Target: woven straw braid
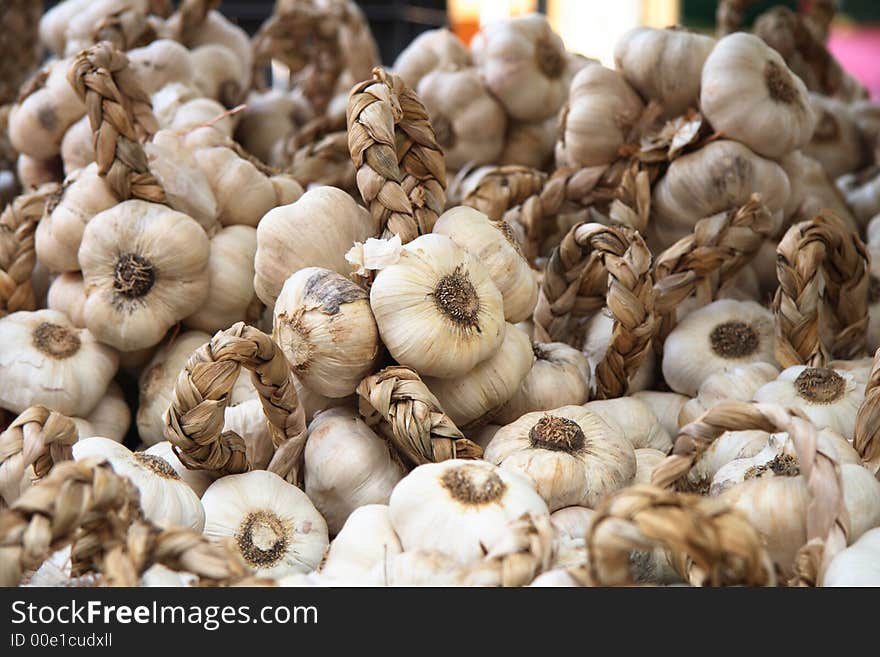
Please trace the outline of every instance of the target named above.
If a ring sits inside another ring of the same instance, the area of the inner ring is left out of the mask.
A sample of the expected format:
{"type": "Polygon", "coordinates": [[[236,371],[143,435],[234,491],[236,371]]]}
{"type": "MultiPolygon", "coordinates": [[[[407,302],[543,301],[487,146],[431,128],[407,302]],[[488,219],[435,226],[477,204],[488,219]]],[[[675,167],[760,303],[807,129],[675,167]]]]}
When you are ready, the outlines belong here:
{"type": "Polygon", "coordinates": [[[20,495],[22,481],[29,466],[33,466],[34,474],[37,479],[44,477],[55,463],[72,459],[72,445],[79,439],[76,426],[71,419],[64,415],[50,410],[43,406],[33,406],[24,411],[0,435],[0,494],[7,505],[12,504],[20,495]]]}
{"type": "Polygon", "coordinates": [[[598,508],[586,537],[588,581],[594,586],[629,585],[633,583],[630,568],[630,555],[633,550],[650,550],[657,547],[666,548],[676,569],[693,586],[721,586],[740,585],[753,586],[776,585],[774,568],[758,533],[741,514],[716,500],[670,491],[647,485],[635,485],[617,492],[606,498],[598,508]]]}
{"type": "Polygon", "coordinates": [[[362,380],[356,389],[359,396],[359,412],[369,426],[375,428],[386,437],[404,462],[411,467],[423,464],[457,458],[462,459],[480,459],[483,453],[479,446],[466,438],[442,409],[440,404],[413,369],[401,366],[391,366],[362,380]]]}
{"type": "Polygon", "coordinates": [[[35,232],[37,224],[42,217],[47,204],[60,192],[60,186],[56,183],[46,183],[36,190],[20,195],[7,205],[0,216],[0,319],[10,313],[22,310],[35,310],[37,305],[32,284],[32,274],[36,263],[35,246],[35,232]]]}
{"type": "Polygon", "coordinates": [[[446,176],[445,161],[424,106],[416,94],[406,86],[402,79],[380,68],[374,68],[372,79],[358,84],[352,89],[347,110],[348,139],[349,149],[357,174],[358,189],[380,229],[380,237],[390,238],[397,233],[405,244],[422,234],[431,232],[438,216],[444,211],[446,176]]]}
{"type": "Polygon", "coordinates": [[[41,47],[38,35],[38,27],[43,8],[43,0],[5,0],[0,15],[0,105],[15,101],[20,86],[38,65],[41,54],[41,47]]]}
{"type": "Polygon", "coordinates": [[[553,529],[548,518],[525,514],[507,526],[504,534],[477,565],[469,576],[481,583],[487,580],[496,581],[499,587],[516,587],[528,585],[539,575],[550,568],[554,554],[553,529]]]}
{"type": "Polygon", "coordinates": [[[308,67],[308,72],[298,85],[317,113],[322,114],[332,98],[340,75],[344,69],[343,56],[340,48],[339,33],[343,16],[339,6],[329,7],[318,6],[313,0],[299,0],[294,3],[276,4],[275,13],[263,24],[253,40],[255,66],[261,67],[273,58],[287,66],[291,73],[298,73],[308,67]]]}
{"type": "Polygon", "coordinates": [[[146,46],[159,37],[153,23],[148,19],[148,15],[136,9],[126,8],[117,11],[103,18],[95,27],[92,38],[92,43],[109,42],[115,47],[123,51],[146,46]]]}
{"type": "Polygon", "coordinates": [[[796,562],[799,583],[811,583],[817,581],[830,559],[847,545],[849,520],[843,497],[843,490],[838,459],[833,450],[825,452],[818,446],[817,429],[798,409],[787,409],[777,405],[734,401],[725,401],[710,409],[697,420],[681,428],[671,454],[654,470],[651,483],[664,488],[682,483],[693,465],[710,444],[726,431],[759,430],[770,433],[787,432],[794,445],[798,456],[800,472],[804,476],[811,498],[806,517],[807,543],[799,552],[796,562]]]}
{"type": "Polygon", "coordinates": [[[655,346],[659,348],[676,324],[676,308],[694,293],[700,306],[710,303],[724,284],[729,281],[754,257],[766,238],[770,237],[775,226],[772,216],[762,203],[759,195],[753,195],[747,204],[738,209],[715,215],[697,222],[693,233],[681,239],[656,257],[654,263],[655,310],[659,318],[655,346]]]}
{"type": "Polygon", "coordinates": [[[462,184],[462,197],[459,204],[474,208],[484,213],[493,221],[501,220],[507,212],[526,202],[529,198],[540,193],[547,179],[547,174],[541,171],[520,165],[505,165],[494,167],[484,167],[472,173],[462,184]]]}
{"type": "Polygon", "coordinates": [[[98,173],[105,177],[114,194],[121,200],[135,198],[158,203],[165,203],[165,192],[151,171],[141,141],[150,136],[159,128],[152,111],[149,97],[143,90],[124,53],[108,42],[102,42],[79,53],[75,58],[68,73],[68,79],[86,106],[93,137],[98,173]]]}
{"type": "Polygon", "coordinates": [[[348,148],[348,137],[345,123],[326,116],[322,116],[309,121],[285,142],[284,154],[286,169],[305,187],[312,184],[333,186],[356,193],[355,171],[348,148]]]}
{"type": "Polygon", "coordinates": [[[246,456],[244,439],[232,431],[223,431],[225,420],[224,415],[230,393],[242,367],[250,369],[252,382],[258,392],[276,451],[267,469],[295,484],[300,482],[302,456],[305,443],[305,416],[294,386],[292,373],[283,352],[268,335],[240,321],[228,329],[216,333],[210,341],[195,351],[178,377],[171,405],[164,415],[166,439],[172,442],[175,452],[185,466],[191,469],[209,470],[219,475],[242,473],[251,469],[246,456]]]}
{"type": "Polygon", "coordinates": [[[583,223],[575,226],[567,233],[548,261],[534,314],[535,339],[540,342],[571,340],[574,321],[588,318],[607,305],[614,319],[612,333],[605,356],[596,369],[596,397],[602,399],[622,396],[626,393],[630,379],[641,365],[651,348],[655,322],[653,281],[651,271],[651,254],[638,232],[624,227],[611,227],[596,223],[583,223]]]}
{"type": "Polygon", "coordinates": [[[822,210],[813,220],[798,223],[788,230],[778,245],[776,267],[779,284],[772,302],[776,319],[776,360],[784,368],[800,364],[821,368],[831,356],[850,360],[864,354],[868,322],[867,307],[869,280],[869,256],[863,242],[831,210],[822,210]],[[827,321],[833,341],[829,348],[821,342],[819,303],[827,309],[822,318],[827,321]]]}
{"type": "Polygon", "coordinates": [[[880,471],[880,348],[874,355],[873,365],[871,369],[866,387],[865,396],[858,412],[853,440],[853,445],[860,455],[864,464],[877,476],[880,471]]]}

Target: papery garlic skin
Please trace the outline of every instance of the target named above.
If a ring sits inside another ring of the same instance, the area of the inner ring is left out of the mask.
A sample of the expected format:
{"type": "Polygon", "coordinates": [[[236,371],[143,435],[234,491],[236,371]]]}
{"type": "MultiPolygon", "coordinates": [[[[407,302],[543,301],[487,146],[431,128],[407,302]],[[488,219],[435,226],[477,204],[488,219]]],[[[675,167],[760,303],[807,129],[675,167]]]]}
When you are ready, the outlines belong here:
{"type": "Polygon", "coordinates": [[[175,471],[182,481],[192,489],[196,496],[200,498],[215,479],[208,471],[202,470],[192,470],[183,465],[174,452],[172,444],[168,441],[161,441],[144,450],[145,454],[162,458],[175,471]]]}
{"type": "Polygon", "coordinates": [[[387,504],[367,504],[353,510],[331,543],[320,572],[329,577],[339,579],[355,579],[365,577],[378,564],[384,563],[403,551],[398,538],[392,527],[387,504]]]}
{"type": "Polygon", "coordinates": [[[79,252],[87,296],[84,314],[87,327],[103,342],[123,351],[137,350],[157,344],[167,330],[205,300],[209,283],[209,240],[201,226],[193,218],[162,205],[130,199],[94,216],[86,228],[79,252]]]}
{"type": "Polygon", "coordinates": [[[643,449],[648,448],[655,449],[668,453],[672,447],[672,438],[661,425],[651,409],[646,403],[635,397],[628,396],[612,399],[591,401],[583,405],[584,408],[598,415],[630,443],[634,449],[643,449]]]}
{"type": "Polygon", "coordinates": [[[496,413],[517,391],[528,374],[535,359],[529,338],[513,325],[508,324],[500,347],[490,358],[478,364],[464,376],[456,378],[423,377],[423,381],[437,398],[444,411],[456,425],[463,429],[470,429],[494,419],[496,413]]]}
{"type": "Polygon", "coordinates": [[[688,474],[688,479],[691,486],[694,490],[708,492],[712,480],[721,468],[732,461],[753,457],[760,452],[767,446],[771,434],[758,430],[745,430],[741,431],[727,431],[709,445],[705,451],[701,454],[688,474]]]}
{"type": "Polygon", "coordinates": [[[822,586],[827,587],[880,587],[880,527],[866,532],[854,543],[833,558],[829,564],[824,574],[822,586]]]}
{"type": "Polygon", "coordinates": [[[631,483],[636,473],[636,460],[633,448],[624,437],[597,414],[581,406],[567,406],[550,411],[529,413],[498,431],[486,449],[485,459],[505,469],[528,478],[552,511],[574,505],[592,508],[605,496],[631,483]]]}
{"type": "Polygon", "coordinates": [[[857,125],[849,113],[847,104],[839,100],[815,93],[809,93],[809,101],[816,117],[816,126],[810,141],[803,149],[804,153],[820,162],[828,175],[833,179],[861,168],[868,163],[866,157],[867,153],[862,143],[862,136],[857,125]]]}
{"type": "Polygon", "coordinates": [[[124,440],[130,426],[132,417],[130,409],[125,399],[122,388],[115,381],[111,381],[104,395],[85,419],[93,427],[94,435],[102,436],[120,443],[124,440]]]}
{"type": "Polygon", "coordinates": [[[305,494],[299,489],[273,473],[261,469],[242,474],[224,476],[213,483],[201,497],[206,516],[204,535],[216,540],[233,538],[235,547],[257,576],[275,578],[294,573],[306,573],[317,569],[329,544],[326,522],[305,494]]]}
{"type": "Polygon", "coordinates": [[[79,441],[73,445],[74,460],[80,460],[92,457],[101,457],[108,460],[117,474],[128,477],[140,492],[140,504],[146,518],[163,527],[183,526],[201,532],[205,525],[205,511],[197,496],[188,484],[184,483],[169,463],[160,457],[140,452],[133,453],[118,443],[103,437],[91,437],[79,441]]]}
{"type": "Polygon", "coordinates": [[[227,406],[224,412],[224,421],[223,432],[232,431],[241,436],[245,444],[247,459],[253,469],[262,469],[266,468],[274,455],[275,449],[261,400],[257,398],[251,398],[234,405],[227,406]]]}
{"type": "Polygon", "coordinates": [[[636,473],[632,483],[633,485],[644,484],[650,484],[654,470],[659,466],[662,461],[666,459],[668,453],[652,448],[641,448],[635,450],[636,464],[636,473]]]}
{"type": "Polygon", "coordinates": [[[401,364],[411,367],[424,375],[447,378],[465,375],[477,364],[491,357],[501,345],[505,331],[502,296],[485,267],[473,256],[444,235],[426,234],[404,245],[398,261],[378,271],[370,291],[370,302],[382,340],[391,355],[401,364]]]}
{"type": "Polygon", "coordinates": [[[0,319],[0,393],[0,407],[19,413],[37,403],[67,415],[84,417],[91,413],[104,394],[117,369],[118,357],[114,351],[101,343],[86,329],[77,329],[64,314],[53,310],[15,312],[0,319]]]}
{"type": "Polygon", "coordinates": [[[633,393],[632,397],[644,402],[652,410],[660,425],[671,437],[677,434],[680,427],[679,416],[683,407],[692,399],[679,393],[645,390],[633,393]]]}
{"type": "Polygon", "coordinates": [[[702,70],[700,103],[702,111],[714,128],[729,137],[742,142],[758,153],[767,157],[776,158],[804,146],[813,134],[816,119],[809,103],[806,86],[788,67],[781,56],[756,36],[741,31],[720,39],[706,60],[702,70]]]}
{"type": "Polygon", "coordinates": [[[305,492],[327,521],[329,532],[334,535],[341,530],[348,517],[358,508],[370,504],[387,504],[393,489],[405,474],[405,469],[392,454],[387,443],[372,431],[354,411],[342,407],[320,412],[309,425],[305,453],[305,492]]]}
{"type": "Polygon", "coordinates": [[[552,564],[552,568],[577,567],[587,562],[588,558],[586,548],[585,539],[595,515],[594,510],[581,506],[568,506],[551,513],[550,520],[553,528],[554,536],[555,553],[552,564]]]}
{"type": "Polygon", "coordinates": [[[316,267],[308,267],[298,271],[287,279],[274,305],[273,337],[280,346],[298,379],[307,387],[323,395],[336,398],[351,395],[362,379],[374,369],[380,350],[379,333],[366,291],[348,279],[333,271],[316,267]]]}
{"type": "Polygon", "coordinates": [[[463,565],[476,562],[485,555],[484,546],[492,546],[504,535],[509,522],[527,513],[545,517],[550,516],[546,503],[523,477],[483,461],[452,460],[418,466],[399,482],[392,493],[389,504],[391,523],[405,551],[434,550],[444,553],[463,565]]]}
{"type": "Polygon", "coordinates": [[[800,365],[787,368],[780,373],[777,379],[764,385],[755,392],[754,399],[759,402],[776,404],[802,410],[819,429],[827,427],[851,439],[854,433],[857,413],[865,394],[865,384],[857,381],[851,373],[823,368],[810,368],[800,365]]]}
{"type": "Polygon", "coordinates": [[[538,286],[531,268],[514,236],[511,227],[503,221],[493,222],[483,213],[467,206],[459,206],[446,211],[437,220],[432,232],[449,236],[455,243],[469,252],[486,268],[493,282],[502,295],[505,319],[513,324],[531,317],[537,302],[538,286]]]}
{"type": "Polygon", "coordinates": [[[191,573],[174,571],[158,563],[156,563],[146,570],[141,577],[140,585],[144,587],[189,587],[198,584],[198,577],[191,573]]]}
{"type": "Polygon", "coordinates": [[[85,329],[85,322],[83,314],[83,309],[86,301],[85,286],[81,274],[77,272],[67,272],[55,277],[49,287],[47,299],[47,307],[65,314],[74,326],[85,329]]]}
{"type": "Polygon", "coordinates": [[[679,414],[679,425],[682,426],[697,419],[701,415],[721,401],[730,400],[751,401],[756,391],[765,384],[776,379],[779,374],[778,367],[767,362],[759,361],[745,365],[736,365],[710,375],[700,385],[696,397],[688,401],[683,405],[679,414]]]}
{"type": "Polygon", "coordinates": [[[686,316],[669,335],[664,344],[662,367],[664,378],[673,391],[695,397],[701,384],[710,376],[727,368],[761,361],[775,364],[773,316],[769,310],[754,302],[722,299],[714,302],[686,316]]]}
{"type": "Polygon", "coordinates": [[[409,45],[400,52],[392,67],[395,73],[400,76],[409,87],[415,89],[421,80],[432,71],[443,68],[454,70],[464,68],[470,64],[470,56],[464,43],[451,30],[444,28],[423,31],[411,41],[409,45]]]}
{"type": "Polygon", "coordinates": [[[542,573],[527,586],[532,587],[579,587],[580,585],[572,576],[565,567],[561,567],[542,573]]]}
{"type": "Polygon", "coordinates": [[[88,116],[84,116],[68,128],[61,142],[61,157],[63,164],[64,175],[68,175],[95,162],[95,154],[92,142],[92,134],[88,116]]]}
{"type": "Polygon", "coordinates": [[[320,186],[308,190],[294,203],[273,208],[258,223],[254,287],[259,298],[268,306],[273,306],[288,276],[303,268],[313,266],[323,267],[347,276],[351,271],[351,266],[344,255],[356,241],[364,242],[376,232],[369,212],[357,204],[350,195],[339,189],[327,186],[320,186]],[[292,236],[296,236],[296,246],[292,249],[289,241],[292,236]]]}
{"type": "Polygon", "coordinates": [[[126,53],[129,60],[129,65],[137,77],[145,93],[152,94],[171,83],[191,83],[194,78],[194,71],[191,53],[185,46],[171,39],[158,39],[143,47],[130,50],[126,53]]]}
{"type": "Polygon", "coordinates": [[[533,343],[532,348],[535,358],[531,368],[514,395],[493,417],[494,422],[508,424],[529,412],[547,410],[568,405],[579,405],[585,403],[589,397],[590,368],[587,359],[580,351],[563,343],[533,343]]]}

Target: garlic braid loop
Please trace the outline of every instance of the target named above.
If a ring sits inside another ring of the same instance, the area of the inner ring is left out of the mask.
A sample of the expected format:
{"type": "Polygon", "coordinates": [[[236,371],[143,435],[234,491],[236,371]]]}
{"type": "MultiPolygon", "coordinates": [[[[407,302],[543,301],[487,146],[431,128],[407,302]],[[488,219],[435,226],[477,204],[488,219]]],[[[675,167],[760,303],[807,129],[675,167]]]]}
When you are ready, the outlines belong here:
{"type": "Polygon", "coordinates": [[[671,454],[654,471],[651,483],[664,489],[680,483],[700,456],[711,443],[727,431],[759,430],[771,433],[786,432],[792,440],[798,456],[799,468],[805,479],[811,498],[806,517],[807,544],[800,549],[796,561],[796,569],[802,582],[816,582],[833,556],[846,547],[849,530],[849,517],[845,506],[838,458],[834,451],[818,445],[817,429],[800,411],[775,405],[736,401],[725,401],[711,408],[698,419],[681,428],[671,454]]]}
{"type": "Polygon", "coordinates": [[[605,356],[596,369],[596,398],[619,397],[626,393],[629,381],[646,357],[651,347],[655,319],[653,281],[651,271],[651,254],[638,232],[624,227],[611,227],[596,223],[581,223],[572,228],[553,252],[547,264],[534,314],[535,340],[542,342],[566,340],[573,332],[573,321],[588,318],[607,305],[614,319],[612,334],[605,356]]]}
{"type": "Polygon", "coordinates": [[[72,459],[72,446],[78,439],[77,427],[72,420],[66,416],[42,406],[33,406],[21,413],[0,435],[0,495],[7,505],[11,504],[19,497],[22,480],[28,467],[32,466],[37,479],[44,477],[56,463],[72,459]]]}
{"type": "Polygon", "coordinates": [[[150,99],[141,86],[124,53],[108,42],[101,42],[79,53],[75,58],[68,73],[68,79],[79,97],[85,102],[91,128],[99,175],[105,176],[109,186],[120,200],[135,198],[158,203],[166,202],[165,193],[160,183],[150,171],[147,158],[141,142],[156,132],[158,124],[150,106],[150,99]]]}
{"type": "Polygon", "coordinates": [[[528,585],[539,575],[550,568],[554,554],[553,531],[549,518],[536,516],[528,513],[508,523],[503,535],[493,546],[481,561],[473,567],[467,578],[480,586],[488,580],[502,587],[515,587],[528,585]]]}
{"type": "Polygon", "coordinates": [[[547,174],[539,170],[519,165],[484,166],[470,173],[460,184],[460,204],[471,207],[485,214],[493,221],[501,220],[507,212],[519,206],[533,196],[540,193],[547,179],[547,174]]]}
{"type": "Polygon", "coordinates": [[[275,448],[275,453],[267,469],[296,484],[301,479],[301,463],[305,441],[305,415],[294,386],[292,373],[283,352],[269,336],[255,328],[240,322],[227,329],[216,333],[210,341],[195,351],[178,377],[172,402],[164,417],[166,438],[173,444],[175,452],[186,467],[213,471],[219,475],[242,473],[250,469],[243,439],[232,431],[223,431],[225,410],[229,396],[242,366],[250,370],[252,382],[258,392],[275,448]]]}
{"type": "Polygon", "coordinates": [[[92,33],[92,42],[97,43],[106,41],[122,51],[126,51],[148,45],[159,37],[154,26],[149,20],[149,14],[144,12],[138,7],[128,7],[116,11],[102,19],[95,27],[92,33]]]}
{"type": "Polygon", "coordinates": [[[866,387],[865,396],[858,411],[853,442],[853,446],[860,455],[865,466],[877,476],[880,471],[880,348],[874,355],[873,365],[871,369],[866,387]]]}
{"type": "Polygon", "coordinates": [[[305,187],[311,184],[329,185],[356,192],[355,172],[348,148],[348,136],[344,121],[338,122],[331,117],[321,116],[310,121],[292,135],[285,144],[283,155],[286,161],[286,169],[305,187]]]}
{"type": "Polygon", "coordinates": [[[658,255],[654,262],[655,309],[659,317],[655,346],[659,349],[676,324],[676,308],[694,293],[700,305],[705,305],[715,299],[718,291],[752,260],[766,238],[770,237],[775,227],[775,222],[758,194],[754,194],[747,204],[735,210],[717,214],[698,221],[691,234],[681,239],[658,255]]]}
{"type": "Polygon", "coordinates": [[[584,569],[592,586],[631,585],[630,551],[663,547],[668,551],[677,570],[693,586],[721,586],[738,585],[755,586],[776,585],[773,565],[758,533],[742,515],[716,500],[665,490],[649,485],[635,485],[610,495],[599,507],[586,537],[588,562],[584,569]]]}
{"type": "Polygon", "coordinates": [[[367,424],[384,435],[409,467],[451,459],[482,459],[482,449],[464,436],[442,409],[440,404],[413,369],[402,366],[390,366],[362,380],[356,391],[359,396],[359,412],[367,424]]]}
{"type": "Polygon", "coordinates": [[[421,235],[431,232],[439,214],[444,211],[446,176],[445,161],[424,106],[416,94],[399,77],[375,67],[372,79],[355,85],[349,98],[347,114],[349,152],[357,172],[358,189],[380,230],[379,237],[390,238],[397,233],[404,244],[421,235]]]}
{"type": "Polygon", "coordinates": [[[56,183],[47,183],[33,191],[20,195],[7,205],[0,216],[0,318],[20,310],[35,310],[37,305],[31,279],[36,262],[35,247],[35,231],[47,205],[60,191],[60,186],[56,183]]]}
{"type": "Polygon", "coordinates": [[[777,275],[780,282],[772,303],[776,320],[776,359],[783,368],[799,364],[822,367],[831,356],[848,359],[856,358],[864,352],[868,321],[867,308],[869,277],[869,257],[865,246],[856,234],[851,232],[831,210],[822,210],[814,219],[796,224],[787,231],[777,247],[777,275]],[[829,348],[821,342],[819,318],[820,301],[828,309],[827,318],[833,341],[829,348]]]}

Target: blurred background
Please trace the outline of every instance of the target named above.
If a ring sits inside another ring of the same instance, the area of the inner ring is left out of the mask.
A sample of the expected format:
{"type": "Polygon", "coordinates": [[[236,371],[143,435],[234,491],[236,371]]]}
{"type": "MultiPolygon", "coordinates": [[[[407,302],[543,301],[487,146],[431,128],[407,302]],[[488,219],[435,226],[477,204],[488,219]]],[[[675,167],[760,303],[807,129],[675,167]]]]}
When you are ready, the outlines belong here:
{"type": "MultiPolygon", "coordinates": [[[[717,0],[357,0],[370,21],[385,64],[390,65],[402,49],[421,31],[447,25],[467,43],[482,23],[499,18],[537,11],[546,14],[552,26],[560,34],[569,50],[598,59],[608,66],[613,66],[613,47],[616,40],[627,29],[639,25],[662,27],[677,24],[708,33],[714,32],[717,0]]],[[[829,39],[829,48],[845,68],[870,90],[873,98],[880,99],[880,0],[840,0],[829,39]]],[[[219,7],[222,12],[253,34],[272,12],[274,0],[224,0],[219,7]]],[[[766,0],[755,4],[746,14],[744,27],[748,27],[753,19],[768,8],[780,4],[796,9],[801,5],[809,5],[811,0],[766,0]]]]}

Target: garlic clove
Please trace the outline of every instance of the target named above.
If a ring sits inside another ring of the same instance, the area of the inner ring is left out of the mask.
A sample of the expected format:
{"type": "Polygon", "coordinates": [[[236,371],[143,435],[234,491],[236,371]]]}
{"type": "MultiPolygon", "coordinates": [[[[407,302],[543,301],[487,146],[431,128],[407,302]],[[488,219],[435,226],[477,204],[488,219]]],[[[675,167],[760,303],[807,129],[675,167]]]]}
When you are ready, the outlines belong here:
{"type": "Polygon", "coordinates": [[[661,392],[649,390],[644,390],[633,393],[632,397],[645,403],[652,410],[660,425],[670,436],[676,436],[680,427],[679,415],[685,404],[691,399],[687,396],[671,392],[661,392]]]}
{"type": "Polygon", "coordinates": [[[258,577],[278,578],[289,574],[310,572],[317,569],[329,544],[326,523],[304,492],[273,473],[259,469],[243,474],[225,476],[212,483],[201,498],[205,511],[205,535],[216,540],[233,539],[233,546],[258,577]]]}
{"type": "Polygon", "coordinates": [[[400,542],[392,527],[387,504],[366,504],[352,511],[337,535],[331,543],[325,560],[321,568],[321,574],[336,579],[355,580],[367,576],[372,569],[403,552],[400,542]]]}
{"type": "Polygon", "coordinates": [[[201,497],[210,485],[214,481],[214,477],[206,470],[192,470],[183,465],[174,452],[172,444],[168,441],[161,441],[143,450],[145,454],[161,458],[168,463],[177,474],[183,482],[187,484],[199,498],[201,497]]]}
{"type": "Polygon", "coordinates": [[[663,428],[651,409],[647,404],[635,397],[622,397],[616,399],[596,400],[583,404],[584,408],[598,415],[630,443],[634,449],[652,448],[667,453],[672,449],[672,438],[663,428]]]}
{"type": "Polygon", "coordinates": [[[444,28],[423,31],[399,54],[392,68],[395,73],[400,76],[410,88],[416,89],[421,79],[432,71],[442,68],[454,69],[463,68],[470,64],[470,56],[464,43],[451,30],[444,28]]]}
{"type": "Polygon", "coordinates": [[[825,571],[822,586],[831,587],[880,586],[880,526],[865,533],[854,543],[833,558],[825,571]]]}

